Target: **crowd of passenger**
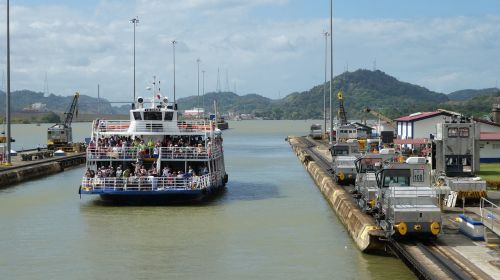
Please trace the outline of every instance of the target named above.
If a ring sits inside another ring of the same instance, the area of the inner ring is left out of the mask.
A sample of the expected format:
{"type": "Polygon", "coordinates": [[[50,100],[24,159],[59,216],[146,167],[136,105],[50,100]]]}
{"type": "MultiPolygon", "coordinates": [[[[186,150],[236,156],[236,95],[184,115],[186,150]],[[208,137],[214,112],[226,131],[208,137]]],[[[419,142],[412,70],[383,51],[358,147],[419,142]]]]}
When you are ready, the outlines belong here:
{"type": "Polygon", "coordinates": [[[184,179],[189,178],[195,176],[200,176],[208,174],[208,169],[206,166],[196,169],[190,166],[188,168],[185,172],[182,170],[175,170],[168,166],[163,167],[163,169],[159,170],[157,169],[155,164],[148,168],[141,164],[133,164],[132,168],[122,168],[120,165],[115,168],[111,165],[107,167],[106,166],[102,166],[95,171],[88,167],[83,177],[90,178],[120,178],[143,177],[175,177],[180,179],[184,179]]]}
{"type": "MultiPolygon", "coordinates": [[[[154,139],[145,140],[141,137],[121,136],[114,135],[109,137],[102,137],[95,140],[91,140],[88,146],[89,151],[91,155],[97,158],[158,158],[160,153],[160,148],[168,147],[169,154],[163,155],[169,157],[181,157],[184,153],[190,157],[195,157],[199,155],[203,155],[210,154],[212,146],[212,140],[208,136],[206,143],[201,136],[164,136],[163,139],[154,139]]],[[[218,138],[214,143],[218,143],[218,138]]]]}

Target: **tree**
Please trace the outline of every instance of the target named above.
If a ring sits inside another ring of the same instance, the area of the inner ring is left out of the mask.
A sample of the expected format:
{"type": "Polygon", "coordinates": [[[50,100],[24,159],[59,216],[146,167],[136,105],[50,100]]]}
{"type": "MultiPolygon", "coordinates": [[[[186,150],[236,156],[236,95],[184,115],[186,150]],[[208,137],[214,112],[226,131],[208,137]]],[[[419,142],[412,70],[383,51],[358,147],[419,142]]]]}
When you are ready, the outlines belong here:
{"type": "Polygon", "coordinates": [[[59,115],[51,111],[46,115],[41,118],[42,122],[47,123],[60,123],[61,121],[61,119],[59,115]]]}

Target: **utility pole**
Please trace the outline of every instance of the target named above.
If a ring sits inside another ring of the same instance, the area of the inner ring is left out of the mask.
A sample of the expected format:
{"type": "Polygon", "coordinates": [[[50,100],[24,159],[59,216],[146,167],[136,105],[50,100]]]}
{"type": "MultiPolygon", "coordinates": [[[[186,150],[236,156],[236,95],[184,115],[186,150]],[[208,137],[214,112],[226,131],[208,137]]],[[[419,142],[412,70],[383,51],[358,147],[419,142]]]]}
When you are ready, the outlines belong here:
{"type": "Polygon", "coordinates": [[[98,104],[97,111],[99,117],[100,115],[100,104],[101,106],[100,99],[100,86],[101,85],[97,84],[97,92],[98,104]]]}
{"type": "Polygon", "coordinates": [[[199,101],[200,97],[200,64],[201,60],[199,58],[195,61],[197,61],[197,94],[198,94],[197,101],[197,116],[199,119],[199,115],[200,99],[199,101]]]}
{"type": "Polygon", "coordinates": [[[323,89],[324,101],[324,111],[323,109],[324,117],[324,126],[323,133],[326,134],[327,124],[327,120],[326,101],[326,94],[327,74],[327,69],[328,53],[327,55],[328,47],[328,38],[329,34],[326,30],[323,35],[325,36],[325,53],[324,72],[324,85],[323,89]]]}
{"type": "Polygon", "coordinates": [[[176,109],[176,94],[175,77],[175,44],[178,43],[174,40],[172,41],[173,51],[173,89],[174,105],[174,109],[176,109]]]}
{"type": "Polygon", "coordinates": [[[133,92],[133,101],[135,104],[136,96],[136,52],[135,48],[136,44],[136,27],[139,22],[139,20],[137,16],[136,17],[130,20],[130,21],[133,25],[133,83],[134,87],[133,92]]]}
{"type": "MultiPolygon", "coordinates": [[[[205,103],[204,99],[205,93],[205,70],[202,70],[202,105],[205,113],[205,103]]],[[[205,115],[204,112],[203,115],[205,115]]]]}
{"type": "Polygon", "coordinates": [[[329,91],[330,97],[330,123],[329,140],[329,144],[332,145],[333,143],[332,134],[333,136],[333,109],[332,102],[333,80],[333,0],[330,0],[330,65],[330,93],[329,91]]]}
{"type": "Polygon", "coordinates": [[[9,0],[7,0],[7,81],[6,104],[6,125],[7,123],[6,131],[6,141],[7,145],[6,150],[7,148],[6,155],[6,165],[11,166],[11,127],[10,94],[11,94],[10,89],[10,24],[10,14],[9,12],[10,8],[9,4],[9,0]]]}

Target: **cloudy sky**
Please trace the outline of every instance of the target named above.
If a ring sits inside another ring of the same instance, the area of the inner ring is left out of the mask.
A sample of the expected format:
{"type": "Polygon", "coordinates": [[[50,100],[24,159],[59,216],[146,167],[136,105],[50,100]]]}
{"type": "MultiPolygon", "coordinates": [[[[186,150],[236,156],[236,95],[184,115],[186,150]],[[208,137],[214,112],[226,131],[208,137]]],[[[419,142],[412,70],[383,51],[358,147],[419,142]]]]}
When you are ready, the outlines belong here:
{"type": "MultiPolygon", "coordinates": [[[[139,0],[135,1],[99,0],[78,1],[74,0],[11,0],[11,44],[12,90],[27,89],[43,91],[46,74],[50,93],[70,95],[77,90],[84,94],[96,96],[99,82],[102,96],[114,101],[130,101],[133,92],[133,26],[128,20],[138,15],[136,55],[137,87],[138,95],[147,95],[146,89],[155,74],[161,81],[163,94],[172,95],[173,65],[171,40],[176,40],[176,72],[177,98],[197,94],[197,58],[201,59],[200,69],[205,71],[205,91],[216,90],[218,67],[220,71],[221,90],[236,88],[238,94],[256,93],[272,98],[282,97],[294,91],[304,91],[324,81],[324,39],[322,32],[329,28],[329,0],[139,0]]],[[[359,68],[372,69],[376,60],[376,68],[407,82],[415,83],[436,91],[447,93],[458,89],[494,87],[500,79],[500,0],[424,0],[412,1],[390,0],[334,0],[334,74],[359,68]]],[[[6,60],[6,0],[0,0],[0,64],[5,70],[6,60]]]]}

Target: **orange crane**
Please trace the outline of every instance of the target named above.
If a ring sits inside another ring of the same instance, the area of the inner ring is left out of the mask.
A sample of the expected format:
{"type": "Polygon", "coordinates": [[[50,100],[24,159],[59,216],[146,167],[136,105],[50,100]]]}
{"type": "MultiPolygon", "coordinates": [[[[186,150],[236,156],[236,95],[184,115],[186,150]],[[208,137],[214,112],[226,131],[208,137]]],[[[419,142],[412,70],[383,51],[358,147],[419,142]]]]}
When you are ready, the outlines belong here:
{"type": "Polygon", "coordinates": [[[395,121],[376,111],[375,111],[368,107],[363,108],[363,112],[372,114],[374,116],[385,122],[390,126],[395,129],[397,125],[395,121]]]}

